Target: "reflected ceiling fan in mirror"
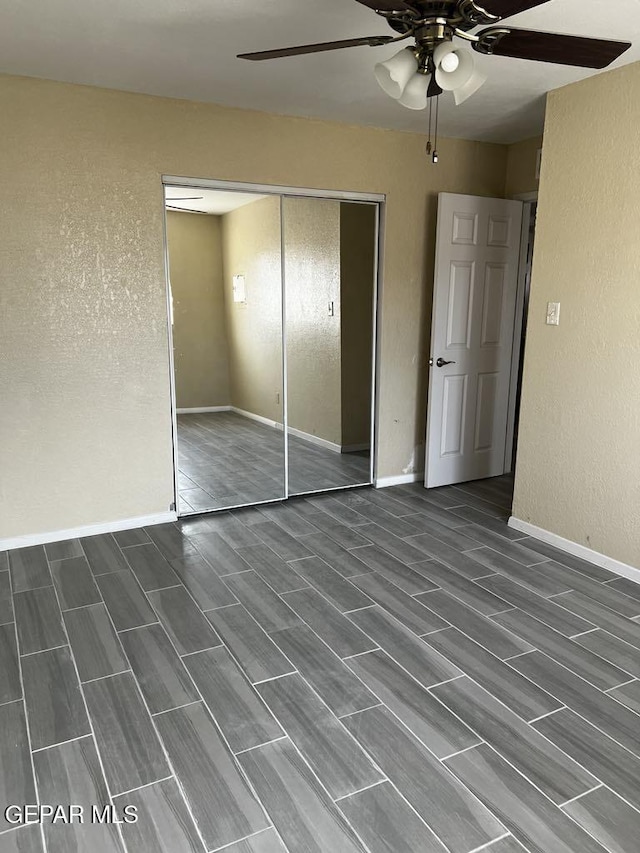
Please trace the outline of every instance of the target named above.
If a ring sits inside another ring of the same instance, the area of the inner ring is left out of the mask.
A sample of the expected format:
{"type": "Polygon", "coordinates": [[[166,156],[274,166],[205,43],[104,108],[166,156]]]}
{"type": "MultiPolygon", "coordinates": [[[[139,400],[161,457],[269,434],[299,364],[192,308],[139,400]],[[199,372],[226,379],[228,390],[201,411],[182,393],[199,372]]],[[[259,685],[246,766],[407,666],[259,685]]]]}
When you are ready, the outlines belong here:
{"type": "Polygon", "coordinates": [[[410,39],[412,43],[387,60],[375,65],[375,76],[382,89],[406,108],[418,110],[430,107],[428,152],[436,163],[438,159],[437,150],[431,146],[431,138],[434,98],[436,120],[435,135],[437,140],[438,97],[445,91],[451,91],[456,104],[461,104],[478,90],[487,78],[476,66],[473,53],[453,39],[465,40],[476,53],[597,69],[604,69],[630,47],[631,43],[611,40],[535,31],[501,24],[502,20],[546,3],[550,0],[355,0],[385,19],[397,36],[374,36],[241,54],[238,58],[259,61],[360,46],[378,47],[410,39]],[[484,28],[473,34],[478,27],[484,28]]]}

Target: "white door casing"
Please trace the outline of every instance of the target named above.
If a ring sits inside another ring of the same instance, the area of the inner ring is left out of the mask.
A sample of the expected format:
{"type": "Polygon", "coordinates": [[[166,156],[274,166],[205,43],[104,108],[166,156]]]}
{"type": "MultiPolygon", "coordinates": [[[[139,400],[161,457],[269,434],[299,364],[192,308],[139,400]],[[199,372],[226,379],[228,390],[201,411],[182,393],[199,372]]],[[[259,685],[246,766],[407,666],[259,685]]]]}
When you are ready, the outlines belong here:
{"type": "Polygon", "coordinates": [[[425,484],[426,488],[504,474],[514,321],[517,290],[523,203],[517,201],[442,193],[439,196],[431,341],[431,360],[427,418],[425,484]],[[451,363],[437,367],[438,358],[451,363]]]}

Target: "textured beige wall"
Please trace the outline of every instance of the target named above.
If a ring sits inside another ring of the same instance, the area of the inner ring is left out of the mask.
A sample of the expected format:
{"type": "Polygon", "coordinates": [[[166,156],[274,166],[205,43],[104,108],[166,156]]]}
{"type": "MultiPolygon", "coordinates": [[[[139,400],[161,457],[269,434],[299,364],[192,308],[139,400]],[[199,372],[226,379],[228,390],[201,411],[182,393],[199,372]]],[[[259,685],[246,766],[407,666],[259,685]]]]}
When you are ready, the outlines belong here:
{"type": "Polygon", "coordinates": [[[176,397],[178,409],[230,405],[229,376],[223,285],[221,227],[221,217],[167,211],[167,235],[170,277],[174,320],[173,333],[176,397]]]}
{"type": "Polygon", "coordinates": [[[288,426],[339,445],[341,441],[340,265],[340,201],[286,197],[283,201],[284,222],[288,396],[288,426]],[[328,303],[334,302],[334,316],[329,316],[328,303]]]}
{"type": "Polygon", "coordinates": [[[342,446],[348,446],[370,443],[373,307],[376,236],[376,208],[370,205],[342,203],[340,207],[341,325],[341,364],[342,446]]]}
{"type": "Polygon", "coordinates": [[[640,164],[640,147],[636,144],[640,122],[640,62],[550,93],[548,101],[528,326],[513,513],[518,518],[631,565],[640,566],[640,164]],[[547,301],[561,302],[560,326],[544,325],[547,301]]]}
{"type": "Polygon", "coordinates": [[[282,330],[280,201],[278,197],[267,197],[250,203],[222,216],[222,234],[225,299],[228,342],[231,402],[233,406],[276,422],[282,422],[282,330]],[[245,275],[246,302],[233,303],[233,275],[245,275]]]}
{"type": "Polygon", "coordinates": [[[5,75],[0,79],[0,114],[11,119],[3,123],[0,164],[2,250],[0,254],[0,399],[0,538],[59,529],[168,510],[173,497],[161,175],[168,174],[387,194],[381,343],[379,476],[395,475],[422,468],[437,192],[503,195],[507,154],[505,146],[442,139],[439,166],[433,167],[425,156],[422,135],[288,117],[5,75]]]}
{"type": "Polygon", "coordinates": [[[543,147],[543,136],[538,136],[512,144],[508,148],[505,195],[508,199],[519,194],[529,193],[538,191],[539,182],[536,178],[537,151],[543,147]]]}

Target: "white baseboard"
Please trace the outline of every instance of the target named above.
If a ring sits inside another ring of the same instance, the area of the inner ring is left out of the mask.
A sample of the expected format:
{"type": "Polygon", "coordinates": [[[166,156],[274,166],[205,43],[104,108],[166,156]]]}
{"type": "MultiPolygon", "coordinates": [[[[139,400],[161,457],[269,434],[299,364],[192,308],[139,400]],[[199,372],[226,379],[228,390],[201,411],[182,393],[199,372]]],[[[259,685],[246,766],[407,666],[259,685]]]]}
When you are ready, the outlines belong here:
{"type": "Polygon", "coordinates": [[[176,521],[178,517],[176,512],[169,512],[89,525],[70,529],[56,531],[47,533],[31,534],[0,540],[0,552],[20,548],[37,545],[42,545],[61,541],[69,539],[78,538],[138,528],[176,521]]]}
{"type": "Polygon", "coordinates": [[[240,409],[231,405],[230,410],[239,415],[263,424],[279,430],[283,430],[283,425],[280,423],[269,419],[251,412],[240,409]]]}
{"type": "Polygon", "coordinates": [[[419,472],[417,473],[404,474],[396,476],[377,478],[374,484],[375,488],[384,488],[399,485],[421,482],[424,480],[424,472],[419,472]]]}
{"type": "Polygon", "coordinates": [[[564,538],[554,533],[511,516],[507,524],[514,529],[527,534],[570,554],[606,569],[616,574],[640,583],[640,568],[623,563],[580,544],[564,538]]]}
{"type": "Polygon", "coordinates": [[[342,449],[341,445],[326,440],[316,435],[307,433],[292,427],[288,427],[288,434],[292,435],[313,444],[336,453],[341,453],[342,449]]]}
{"type": "Polygon", "coordinates": [[[370,451],[370,443],[366,443],[347,445],[342,445],[341,450],[342,453],[348,453],[366,451],[370,451]]]}
{"type": "Polygon", "coordinates": [[[231,411],[232,407],[228,405],[226,406],[200,407],[190,408],[176,408],[176,414],[180,415],[183,414],[189,414],[210,413],[231,411]]]}

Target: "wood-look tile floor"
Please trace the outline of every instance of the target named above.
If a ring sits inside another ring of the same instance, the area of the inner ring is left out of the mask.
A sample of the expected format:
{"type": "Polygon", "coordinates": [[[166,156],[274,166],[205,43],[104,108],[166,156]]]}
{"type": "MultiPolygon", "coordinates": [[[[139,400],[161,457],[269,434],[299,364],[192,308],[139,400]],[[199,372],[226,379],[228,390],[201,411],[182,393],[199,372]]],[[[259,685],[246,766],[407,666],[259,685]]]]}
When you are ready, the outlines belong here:
{"type": "MultiPolygon", "coordinates": [[[[179,501],[180,514],[186,514],[281,499],[284,495],[284,447],[283,432],[231,412],[178,415],[179,501]]],[[[340,454],[290,435],[289,440],[289,494],[294,495],[364,484],[371,482],[368,451],[340,454]]]]}
{"type": "Polygon", "coordinates": [[[511,485],[508,477],[427,491],[419,485],[345,492],[185,520],[179,523],[0,553],[0,852],[5,853],[206,853],[473,853],[638,853],[640,819],[640,587],[506,527],[511,485]],[[13,825],[4,814],[4,805],[37,803],[138,809],[137,824],[13,825]]]}

